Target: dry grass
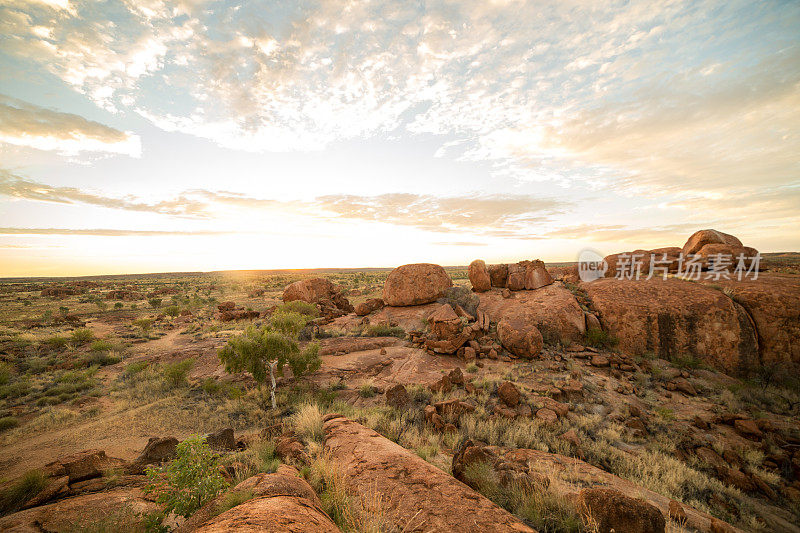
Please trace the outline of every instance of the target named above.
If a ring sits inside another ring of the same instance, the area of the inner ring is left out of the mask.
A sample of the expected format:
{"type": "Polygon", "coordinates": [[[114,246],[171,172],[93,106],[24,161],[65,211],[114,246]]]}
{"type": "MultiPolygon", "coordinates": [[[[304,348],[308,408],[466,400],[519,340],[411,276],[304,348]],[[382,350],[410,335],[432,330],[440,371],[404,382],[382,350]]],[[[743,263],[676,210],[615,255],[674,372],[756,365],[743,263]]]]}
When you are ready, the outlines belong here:
{"type": "Polygon", "coordinates": [[[296,413],[291,418],[291,424],[296,434],[306,440],[321,443],[323,438],[323,415],[319,407],[316,403],[303,404],[296,413]]]}

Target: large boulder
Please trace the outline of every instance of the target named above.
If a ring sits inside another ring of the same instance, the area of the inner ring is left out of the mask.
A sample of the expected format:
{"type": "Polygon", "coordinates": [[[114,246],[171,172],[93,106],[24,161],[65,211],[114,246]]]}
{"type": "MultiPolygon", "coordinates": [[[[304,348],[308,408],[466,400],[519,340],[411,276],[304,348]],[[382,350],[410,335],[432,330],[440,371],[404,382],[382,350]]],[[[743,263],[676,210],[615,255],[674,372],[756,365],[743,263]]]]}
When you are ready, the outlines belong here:
{"type": "Polygon", "coordinates": [[[534,532],[528,526],[508,512],[438,468],[413,453],[372,430],[339,415],[328,415],[324,424],[324,450],[338,469],[348,487],[361,497],[373,502],[377,493],[381,501],[381,510],[388,522],[387,529],[401,529],[405,531],[514,532],[534,532]]]}
{"type": "Polygon", "coordinates": [[[140,455],[126,467],[126,471],[133,474],[143,474],[147,465],[159,464],[174,459],[178,442],[177,438],[173,437],[165,437],[161,438],[155,437],[151,437],[140,455]]]}
{"type": "Polygon", "coordinates": [[[721,292],[696,283],[675,279],[655,279],[638,281],[611,279],[602,279],[581,285],[594,305],[604,330],[618,339],[620,350],[629,354],[655,353],[664,360],[691,354],[723,372],[743,372],[758,364],[758,343],[755,330],[745,310],[721,292]]]}
{"type": "Polygon", "coordinates": [[[483,292],[488,291],[491,287],[491,279],[485,263],[483,260],[477,259],[470,264],[468,268],[468,276],[473,288],[477,292],[483,292]]]}
{"type": "Polygon", "coordinates": [[[565,344],[581,341],[586,330],[586,321],[583,310],[573,294],[562,284],[558,282],[534,291],[524,291],[516,293],[514,298],[503,298],[502,291],[496,290],[481,293],[479,311],[485,312],[490,321],[499,322],[503,316],[510,314],[528,314],[532,316],[537,327],[545,340],[549,343],[561,342],[565,344]]]}
{"type": "Polygon", "coordinates": [[[709,270],[713,269],[719,271],[731,271],[735,270],[741,261],[741,267],[746,269],[750,268],[753,258],[759,253],[756,249],[748,247],[717,243],[713,243],[705,245],[697,251],[696,255],[698,256],[703,269],[709,270]]]}
{"type": "Polygon", "coordinates": [[[497,333],[502,346],[510,352],[520,357],[530,359],[538,356],[541,352],[543,341],[542,335],[536,326],[536,321],[532,314],[524,312],[519,313],[507,313],[499,322],[497,328],[497,333]]]}
{"type": "Polygon", "coordinates": [[[508,265],[508,271],[507,286],[511,291],[528,290],[533,290],[550,284],[554,281],[541,260],[530,261],[526,260],[517,263],[508,265]]]}
{"type": "Polygon", "coordinates": [[[495,265],[491,265],[488,267],[488,271],[490,278],[491,286],[498,288],[505,288],[507,284],[508,272],[508,264],[497,264],[495,265]]]}
{"type": "Polygon", "coordinates": [[[452,281],[444,269],[439,265],[423,263],[405,265],[395,268],[386,279],[383,292],[383,301],[390,306],[411,306],[431,303],[443,296],[446,289],[452,286],[452,281]]]}
{"type": "Polygon", "coordinates": [[[685,257],[689,255],[698,253],[706,244],[725,244],[730,246],[743,247],[742,242],[735,236],[711,229],[698,231],[691,235],[683,247],[682,251],[685,257]]]}
{"type": "Polygon", "coordinates": [[[579,500],[586,509],[596,526],[598,533],[612,533],[616,532],[637,533],[663,533],[665,530],[666,520],[660,511],[652,505],[643,500],[630,497],[617,490],[601,488],[589,488],[582,490],[579,494],[579,500]]]}
{"type": "Polygon", "coordinates": [[[651,251],[642,249],[638,249],[633,251],[614,254],[605,257],[604,260],[607,266],[605,274],[606,278],[614,278],[619,277],[625,279],[645,279],[650,272],[651,264],[651,251]]]}
{"type": "Polygon", "coordinates": [[[70,484],[80,481],[102,476],[105,471],[114,468],[121,467],[125,464],[124,460],[112,457],[108,457],[104,450],[90,449],[61,457],[55,461],[50,463],[45,466],[45,472],[54,477],[65,475],[68,476],[70,484]]]}
{"type": "Polygon", "coordinates": [[[795,275],[766,273],[760,274],[756,280],[750,279],[705,282],[722,286],[732,299],[746,310],[753,322],[758,335],[758,346],[761,363],[766,365],[792,363],[800,364],[800,277],[795,275]]]}

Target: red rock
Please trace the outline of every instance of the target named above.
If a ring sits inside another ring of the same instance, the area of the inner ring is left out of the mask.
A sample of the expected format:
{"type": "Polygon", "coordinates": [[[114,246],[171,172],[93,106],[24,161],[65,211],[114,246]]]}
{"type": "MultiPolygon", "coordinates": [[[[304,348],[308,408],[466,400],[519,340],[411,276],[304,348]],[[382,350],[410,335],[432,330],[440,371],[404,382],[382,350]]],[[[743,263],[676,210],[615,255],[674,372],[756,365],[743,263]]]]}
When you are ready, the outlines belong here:
{"type": "Polygon", "coordinates": [[[515,264],[508,265],[508,272],[507,287],[511,290],[533,290],[553,283],[553,280],[546,268],[543,262],[539,260],[531,261],[526,260],[515,264]]]}
{"type": "Polygon", "coordinates": [[[702,247],[708,244],[723,244],[741,247],[743,246],[740,240],[734,236],[715,230],[700,230],[691,235],[681,250],[685,256],[699,252],[702,247]]]}
{"type": "Polygon", "coordinates": [[[406,306],[426,304],[434,301],[442,296],[447,288],[452,287],[452,281],[443,268],[438,265],[425,263],[404,265],[396,268],[390,273],[385,282],[383,293],[383,299],[386,304],[392,306],[406,306]]]}
{"type": "Polygon", "coordinates": [[[520,403],[521,395],[517,387],[511,382],[505,380],[498,388],[498,395],[503,402],[510,407],[515,407],[520,403]]]}
{"type": "Polygon", "coordinates": [[[456,398],[456,399],[445,400],[434,404],[433,405],[439,415],[445,417],[451,417],[456,419],[465,413],[473,412],[476,408],[474,405],[456,398]]]}
{"type": "Polygon", "coordinates": [[[285,288],[282,298],[284,302],[301,301],[308,303],[317,304],[323,309],[323,315],[331,315],[331,310],[338,310],[344,314],[353,312],[354,308],[349,301],[344,295],[343,291],[339,290],[331,281],[324,278],[311,278],[298,281],[291,284],[285,288]],[[326,308],[330,311],[325,312],[326,308]]]}
{"type": "Polygon", "coordinates": [[[526,313],[524,314],[508,314],[503,317],[498,324],[497,329],[497,333],[501,343],[505,349],[517,356],[530,359],[538,356],[541,352],[543,344],[543,338],[536,326],[536,319],[530,314],[526,313]]]}
{"type": "Polygon", "coordinates": [[[507,284],[508,270],[508,264],[498,264],[496,265],[491,265],[488,267],[488,271],[490,278],[491,286],[499,288],[506,288],[507,284]]]}
{"type": "Polygon", "coordinates": [[[470,264],[468,268],[468,276],[474,291],[479,292],[484,292],[491,289],[491,279],[485,263],[484,261],[477,259],[470,264]]]}
{"type": "Polygon", "coordinates": [[[177,438],[173,437],[158,438],[151,437],[141,454],[131,463],[126,467],[126,471],[133,474],[143,474],[146,466],[165,462],[171,460],[175,457],[176,449],[178,442],[177,438]]]}
{"type": "Polygon", "coordinates": [[[558,415],[552,409],[546,408],[542,408],[536,411],[536,418],[543,422],[552,424],[556,423],[558,419],[558,415]]]}
{"type": "Polygon", "coordinates": [[[738,419],[734,421],[734,429],[742,435],[749,438],[753,438],[759,440],[763,437],[763,433],[758,426],[755,421],[747,419],[738,419]]]}
{"type": "Polygon", "coordinates": [[[685,511],[679,502],[671,500],[669,504],[669,515],[670,519],[680,524],[685,524],[687,520],[687,516],[685,511]]]}
{"type": "Polygon", "coordinates": [[[176,533],[185,533],[192,531],[207,533],[219,533],[233,531],[252,532],[277,532],[300,531],[312,533],[339,532],[338,528],[322,509],[319,499],[309,485],[298,475],[296,470],[282,465],[276,474],[259,474],[240,483],[230,492],[253,493],[252,498],[217,516],[215,515],[225,496],[220,496],[196,512],[176,533]]]}
{"type": "Polygon", "coordinates": [[[365,301],[356,305],[354,309],[356,315],[361,316],[365,316],[384,307],[384,301],[379,298],[373,298],[365,301]]]}
{"type": "Polygon", "coordinates": [[[463,329],[463,323],[449,304],[443,304],[428,317],[428,321],[431,333],[439,339],[446,339],[458,335],[463,329]]]}
{"type": "Polygon", "coordinates": [[[491,321],[498,322],[506,315],[518,315],[523,314],[531,316],[537,328],[545,339],[552,343],[559,342],[566,344],[573,342],[581,342],[586,331],[584,313],[574,295],[560,283],[554,283],[533,291],[524,291],[516,293],[515,298],[504,298],[502,294],[497,291],[481,293],[479,310],[485,312],[491,321]]]}
{"type": "Polygon", "coordinates": [[[410,397],[405,387],[401,384],[396,384],[386,390],[385,394],[386,404],[392,407],[399,409],[403,408],[410,403],[410,397]]]}
{"type": "Polygon", "coordinates": [[[383,513],[391,525],[409,531],[515,532],[520,533],[533,531],[518,519],[466,485],[407,450],[375,432],[345,418],[330,419],[324,424],[325,436],[324,450],[339,469],[347,486],[358,495],[365,497],[376,492],[385,496],[381,504],[383,513]]]}
{"type": "Polygon", "coordinates": [[[649,275],[651,267],[651,251],[639,249],[629,252],[624,252],[616,254],[612,254],[604,258],[607,268],[605,274],[605,278],[615,278],[619,277],[623,279],[644,279],[649,275]]]}
{"type": "Polygon", "coordinates": [[[594,355],[591,359],[591,365],[600,368],[604,367],[608,367],[610,364],[608,357],[601,355],[594,355]]]}
{"type": "Polygon", "coordinates": [[[440,379],[433,383],[429,385],[429,389],[433,392],[436,393],[436,392],[447,393],[451,391],[453,387],[448,375],[443,375],[440,379]]]}
{"type": "Polygon", "coordinates": [[[592,488],[581,490],[578,498],[588,511],[595,523],[599,533],[623,532],[630,533],[664,533],[666,524],[664,517],[658,509],[645,501],[629,497],[617,490],[592,488]]]}
{"type": "Polygon", "coordinates": [[[121,459],[111,457],[107,457],[105,451],[93,449],[75,453],[60,458],[54,462],[48,464],[44,469],[48,472],[62,472],[69,477],[70,483],[101,476],[107,470],[111,468],[123,466],[125,462],[121,459]]]}
{"type": "Polygon", "coordinates": [[[722,292],[678,279],[639,281],[601,279],[582,285],[600,316],[604,329],[619,340],[619,348],[624,354],[639,355],[650,352],[666,360],[687,354],[694,354],[708,364],[725,372],[743,372],[759,364],[758,345],[756,333],[745,311],[722,292]]]}

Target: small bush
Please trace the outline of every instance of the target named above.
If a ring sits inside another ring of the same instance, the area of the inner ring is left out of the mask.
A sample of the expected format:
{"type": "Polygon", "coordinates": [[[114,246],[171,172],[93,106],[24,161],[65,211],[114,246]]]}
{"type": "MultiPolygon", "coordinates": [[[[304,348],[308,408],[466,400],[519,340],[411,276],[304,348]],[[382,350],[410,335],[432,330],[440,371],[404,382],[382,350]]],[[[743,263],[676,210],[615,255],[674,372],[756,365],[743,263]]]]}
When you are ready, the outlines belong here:
{"type": "Polygon", "coordinates": [[[619,342],[617,338],[609,333],[603,330],[595,328],[591,328],[587,330],[585,335],[587,344],[592,347],[599,348],[611,349],[617,346],[619,342]]]}
{"type": "Polygon", "coordinates": [[[142,332],[142,334],[147,335],[149,332],[155,320],[148,318],[137,319],[137,320],[133,321],[133,325],[139,328],[142,332]]]}
{"type": "Polygon", "coordinates": [[[8,384],[11,378],[11,369],[8,364],[4,363],[5,362],[0,362],[0,386],[4,386],[4,385],[8,384]]]}
{"type": "Polygon", "coordinates": [[[319,408],[316,404],[306,404],[301,407],[298,412],[292,416],[292,424],[297,435],[316,442],[322,442],[323,436],[323,415],[319,408]]]}
{"type": "Polygon", "coordinates": [[[23,475],[21,478],[0,493],[0,514],[4,515],[17,510],[22,507],[25,503],[38,494],[43,490],[47,482],[47,477],[40,471],[36,470],[32,470],[23,475]]]}
{"type": "Polygon", "coordinates": [[[83,365],[88,367],[97,366],[105,366],[115,364],[121,362],[121,356],[113,352],[97,351],[93,351],[92,353],[88,354],[82,358],[83,365]]]}
{"type": "Polygon", "coordinates": [[[454,286],[446,290],[443,297],[437,301],[441,303],[447,303],[452,306],[456,305],[460,306],[463,310],[476,317],[478,305],[480,304],[480,299],[476,294],[466,287],[454,286]]]}
{"type": "Polygon", "coordinates": [[[176,317],[179,315],[180,311],[179,307],[176,305],[171,305],[164,308],[163,312],[167,315],[169,316],[176,317]]]}
{"type": "Polygon", "coordinates": [[[85,344],[91,341],[95,338],[93,331],[87,328],[79,328],[74,330],[71,334],[71,340],[76,344],[85,344]]]}
{"type": "Polygon", "coordinates": [[[470,373],[475,373],[479,370],[478,369],[477,365],[474,363],[470,363],[466,365],[465,370],[470,373]]]}
{"type": "Polygon", "coordinates": [[[2,432],[16,427],[20,424],[19,420],[15,417],[11,416],[8,416],[0,418],[0,432],[2,432]]]}
{"type": "Polygon", "coordinates": [[[148,484],[145,488],[145,493],[155,495],[155,502],[164,506],[164,514],[174,512],[181,516],[187,517],[221,492],[228,486],[218,469],[218,456],[211,450],[203,437],[193,436],[178,444],[176,451],[176,458],[163,468],[147,468],[148,484]]]}
{"type": "Polygon", "coordinates": [[[376,392],[372,384],[368,383],[362,385],[359,389],[359,395],[363,398],[370,398],[375,396],[376,392]]]}
{"type": "Polygon", "coordinates": [[[43,343],[54,349],[61,349],[65,348],[68,344],[70,339],[63,336],[55,335],[45,339],[43,343]]]}
{"type": "Polygon", "coordinates": [[[148,302],[152,308],[156,309],[160,307],[162,303],[163,300],[160,298],[152,298],[148,300],[148,302]]]}
{"type": "Polygon", "coordinates": [[[369,337],[384,337],[391,336],[405,339],[406,333],[404,329],[398,326],[390,326],[386,324],[378,324],[376,325],[371,325],[362,331],[362,336],[369,337]]]}
{"type": "Polygon", "coordinates": [[[226,493],[222,498],[215,510],[216,515],[221,514],[255,497],[253,490],[240,490],[226,493]]]}
{"type": "Polygon", "coordinates": [[[148,367],[148,361],[136,361],[128,364],[125,368],[123,374],[124,378],[129,378],[134,376],[138,374],[144,370],[148,367]]]}
{"type": "Polygon", "coordinates": [[[93,352],[107,352],[112,350],[115,346],[111,341],[100,339],[93,342],[90,346],[90,350],[93,352]]]}
{"type": "Polygon", "coordinates": [[[319,311],[316,306],[316,305],[298,300],[288,302],[281,305],[276,308],[276,312],[291,313],[297,313],[314,318],[319,317],[319,311]]]}
{"type": "Polygon", "coordinates": [[[175,388],[188,385],[187,375],[194,365],[195,360],[190,358],[185,360],[172,363],[165,365],[162,372],[165,383],[167,384],[169,388],[175,388]]]}

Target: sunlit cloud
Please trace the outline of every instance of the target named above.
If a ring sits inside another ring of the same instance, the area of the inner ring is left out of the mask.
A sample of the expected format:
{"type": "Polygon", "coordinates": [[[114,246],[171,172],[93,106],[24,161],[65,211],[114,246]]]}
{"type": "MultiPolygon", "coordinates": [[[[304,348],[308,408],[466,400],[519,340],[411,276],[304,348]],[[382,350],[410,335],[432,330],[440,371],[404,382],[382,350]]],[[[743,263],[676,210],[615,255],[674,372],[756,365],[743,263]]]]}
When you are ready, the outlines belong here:
{"type": "Polygon", "coordinates": [[[123,154],[138,157],[141,153],[141,145],[139,137],[131,133],[121,131],[87,119],[78,115],[47,109],[0,94],[0,144],[5,143],[30,147],[42,150],[52,150],[69,156],[83,152],[105,152],[123,154]]]}
{"type": "Polygon", "coordinates": [[[233,232],[213,231],[200,230],[198,231],[179,231],[157,230],[113,229],[93,228],[89,229],[75,228],[33,228],[11,227],[0,227],[0,235],[30,235],[93,236],[116,237],[169,236],[198,236],[221,235],[231,234],[233,232]]]}

